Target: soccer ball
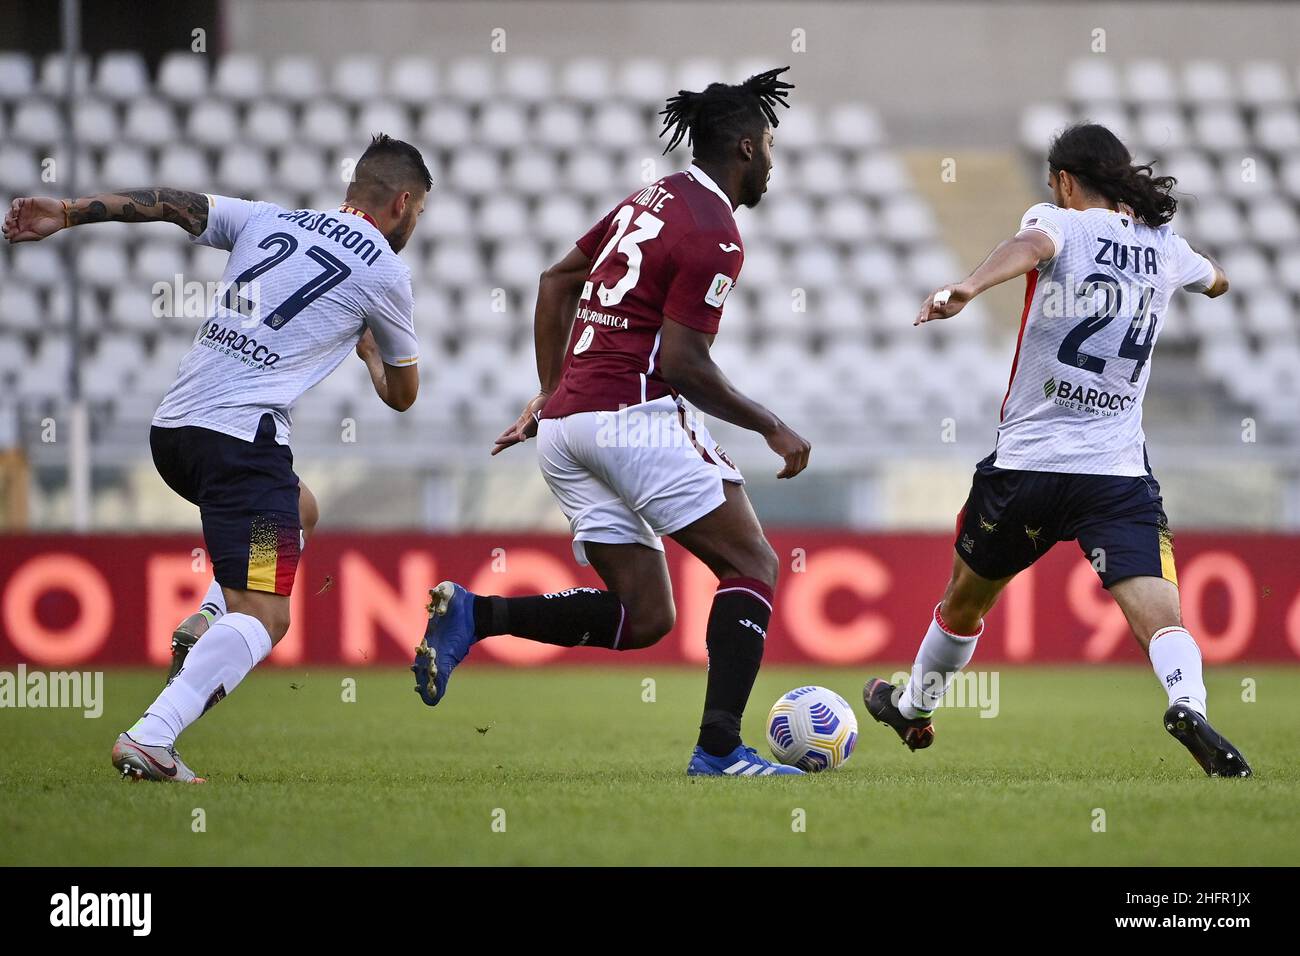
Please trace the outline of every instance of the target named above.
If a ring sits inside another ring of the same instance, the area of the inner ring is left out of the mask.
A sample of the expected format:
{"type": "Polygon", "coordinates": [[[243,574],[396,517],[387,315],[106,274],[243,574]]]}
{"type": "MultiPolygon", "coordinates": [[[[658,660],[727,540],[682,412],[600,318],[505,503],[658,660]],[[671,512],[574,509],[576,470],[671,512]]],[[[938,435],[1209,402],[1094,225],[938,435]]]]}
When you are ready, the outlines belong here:
{"type": "Polygon", "coordinates": [[[851,707],[841,696],[826,688],[818,686],[804,686],[788,692],[776,701],[767,719],[767,735],[772,752],[779,762],[811,772],[835,769],[848,760],[856,744],[858,729],[856,717],[851,707]]]}

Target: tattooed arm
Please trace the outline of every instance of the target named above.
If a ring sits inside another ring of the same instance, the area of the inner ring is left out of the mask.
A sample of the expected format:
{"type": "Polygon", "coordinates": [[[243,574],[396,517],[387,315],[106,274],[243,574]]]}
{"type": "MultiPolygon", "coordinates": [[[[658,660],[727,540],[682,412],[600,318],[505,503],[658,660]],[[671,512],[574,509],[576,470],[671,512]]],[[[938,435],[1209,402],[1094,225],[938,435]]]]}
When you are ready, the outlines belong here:
{"type": "Polygon", "coordinates": [[[18,198],[13,201],[3,224],[3,235],[10,243],[40,240],[70,226],[99,222],[141,222],[158,221],[175,223],[192,235],[199,236],[206,229],[209,209],[207,197],[201,193],[163,187],[145,187],[125,190],[72,200],[64,200],[45,197],[18,198]]]}

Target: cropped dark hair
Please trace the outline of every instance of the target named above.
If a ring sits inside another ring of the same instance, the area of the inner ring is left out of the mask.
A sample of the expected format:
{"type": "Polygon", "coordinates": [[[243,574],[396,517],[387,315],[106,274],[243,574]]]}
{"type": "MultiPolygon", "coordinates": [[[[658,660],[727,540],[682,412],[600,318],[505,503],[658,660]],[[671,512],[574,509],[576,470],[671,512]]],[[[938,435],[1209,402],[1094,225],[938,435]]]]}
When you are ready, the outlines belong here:
{"type": "Polygon", "coordinates": [[[1117,203],[1124,203],[1132,209],[1135,217],[1150,226],[1164,225],[1173,218],[1179,201],[1169,193],[1176,183],[1175,177],[1153,175],[1153,164],[1135,164],[1129,150],[1108,128],[1097,124],[1083,123],[1068,127],[1052,141],[1048,154],[1049,166],[1053,172],[1065,171],[1071,173],[1086,189],[1117,203]]]}
{"type": "Polygon", "coordinates": [[[660,114],[665,118],[660,136],[671,134],[663,153],[671,152],[685,137],[696,157],[707,160],[721,160],[735,141],[743,134],[756,132],[764,125],[779,126],[779,120],[775,108],[777,104],[788,107],[787,96],[793,85],[777,78],[790,67],[785,67],[754,75],[740,84],[711,83],[702,93],[682,90],[668,100],[660,114]]]}
{"type": "Polygon", "coordinates": [[[390,193],[415,190],[421,186],[427,192],[432,189],[433,182],[431,174],[418,149],[412,145],[382,133],[375,135],[355,166],[353,180],[354,184],[363,191],[376,191],[390,193]]]}

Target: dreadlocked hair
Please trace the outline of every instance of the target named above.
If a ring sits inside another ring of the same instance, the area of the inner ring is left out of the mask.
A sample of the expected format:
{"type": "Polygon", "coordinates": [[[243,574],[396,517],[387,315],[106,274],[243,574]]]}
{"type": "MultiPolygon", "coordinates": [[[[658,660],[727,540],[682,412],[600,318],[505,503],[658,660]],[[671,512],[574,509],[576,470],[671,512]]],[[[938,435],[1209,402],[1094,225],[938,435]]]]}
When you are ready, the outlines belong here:
{"type": "Polygon", "coordinates": [[[1137,219],[1153,227],[1165,224],[1173,218],[1179,201],[1169,193],[1177,183],[1172,176],[1154,176],[1152,164],[1135,164],[1129,150],[1109,129],[1101,125],[1084,123],[1068,127],[1054,139],[1048,152],[1048,165],[1053,170],[1070,172],[1089,190],[1115,202],[1128,204],[1137,219]]]}
{"type": "Polygon", "coordinates": [[[720,159],[738,136],[750,131],[762,120],[774,128],[780,123],[775,108],[777,104],[788,108],[788,92],[795,86],[778,78],[789,66],[756,74],[738,85],[712,83],[703,92],[681,90],[667,101],[666,106],[660,113],[664,118],[660,137],[671,134],[663,154],[670,152],[684,139],[694,148],[694,156],[704,159],[720,159]]]}

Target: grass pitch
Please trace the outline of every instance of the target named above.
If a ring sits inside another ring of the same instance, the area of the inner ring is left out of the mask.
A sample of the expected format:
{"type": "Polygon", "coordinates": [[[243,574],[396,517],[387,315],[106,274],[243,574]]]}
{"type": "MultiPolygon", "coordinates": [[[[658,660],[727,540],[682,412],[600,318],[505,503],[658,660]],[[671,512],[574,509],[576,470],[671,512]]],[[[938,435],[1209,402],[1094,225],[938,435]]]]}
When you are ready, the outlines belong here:
{"type": "Polygon", "coordinates": [[[795,779],[688,779],[684,774],[703,697],[704,670],[635,667],[522,671],[470,667],[457,673],[447,701],[432,711],[420,703],[405,671],[257,671],[183,737],[181,753],[210,783],[202,787],[124,783],[108,764],[110,745],[161,687],[159,673],[108,672],[102,719],[67,710],[1,710],[0,720],[0,864],[70,865],[827,864],[1235,865],[1300,863],[1300,667],[1214,669],[1209,676],[1211,717],[1255,765],[1252,780],[1208,780],[1159,724],[1166,703],[1148,670],[1136,668],[1001,669],[999,715],[986,720],[973,708],[939,712],[935,747],[915,755],[866,715],[859,701],[863,670],[764,669],[745,726],[747,742],[767,753],[762,721],[777,695],[808,682],[829,685],[855,704],[861,728],[857,752],[839,771],[795,779]],[[1257,701],[1242,701],[1244,678],[1254,679],[1257,701]],[[347,676],[356,676],[355,703],[343,700],[347,676]],[[654,679],[654,702],[643,701],[645,679],[654,679]]]}

